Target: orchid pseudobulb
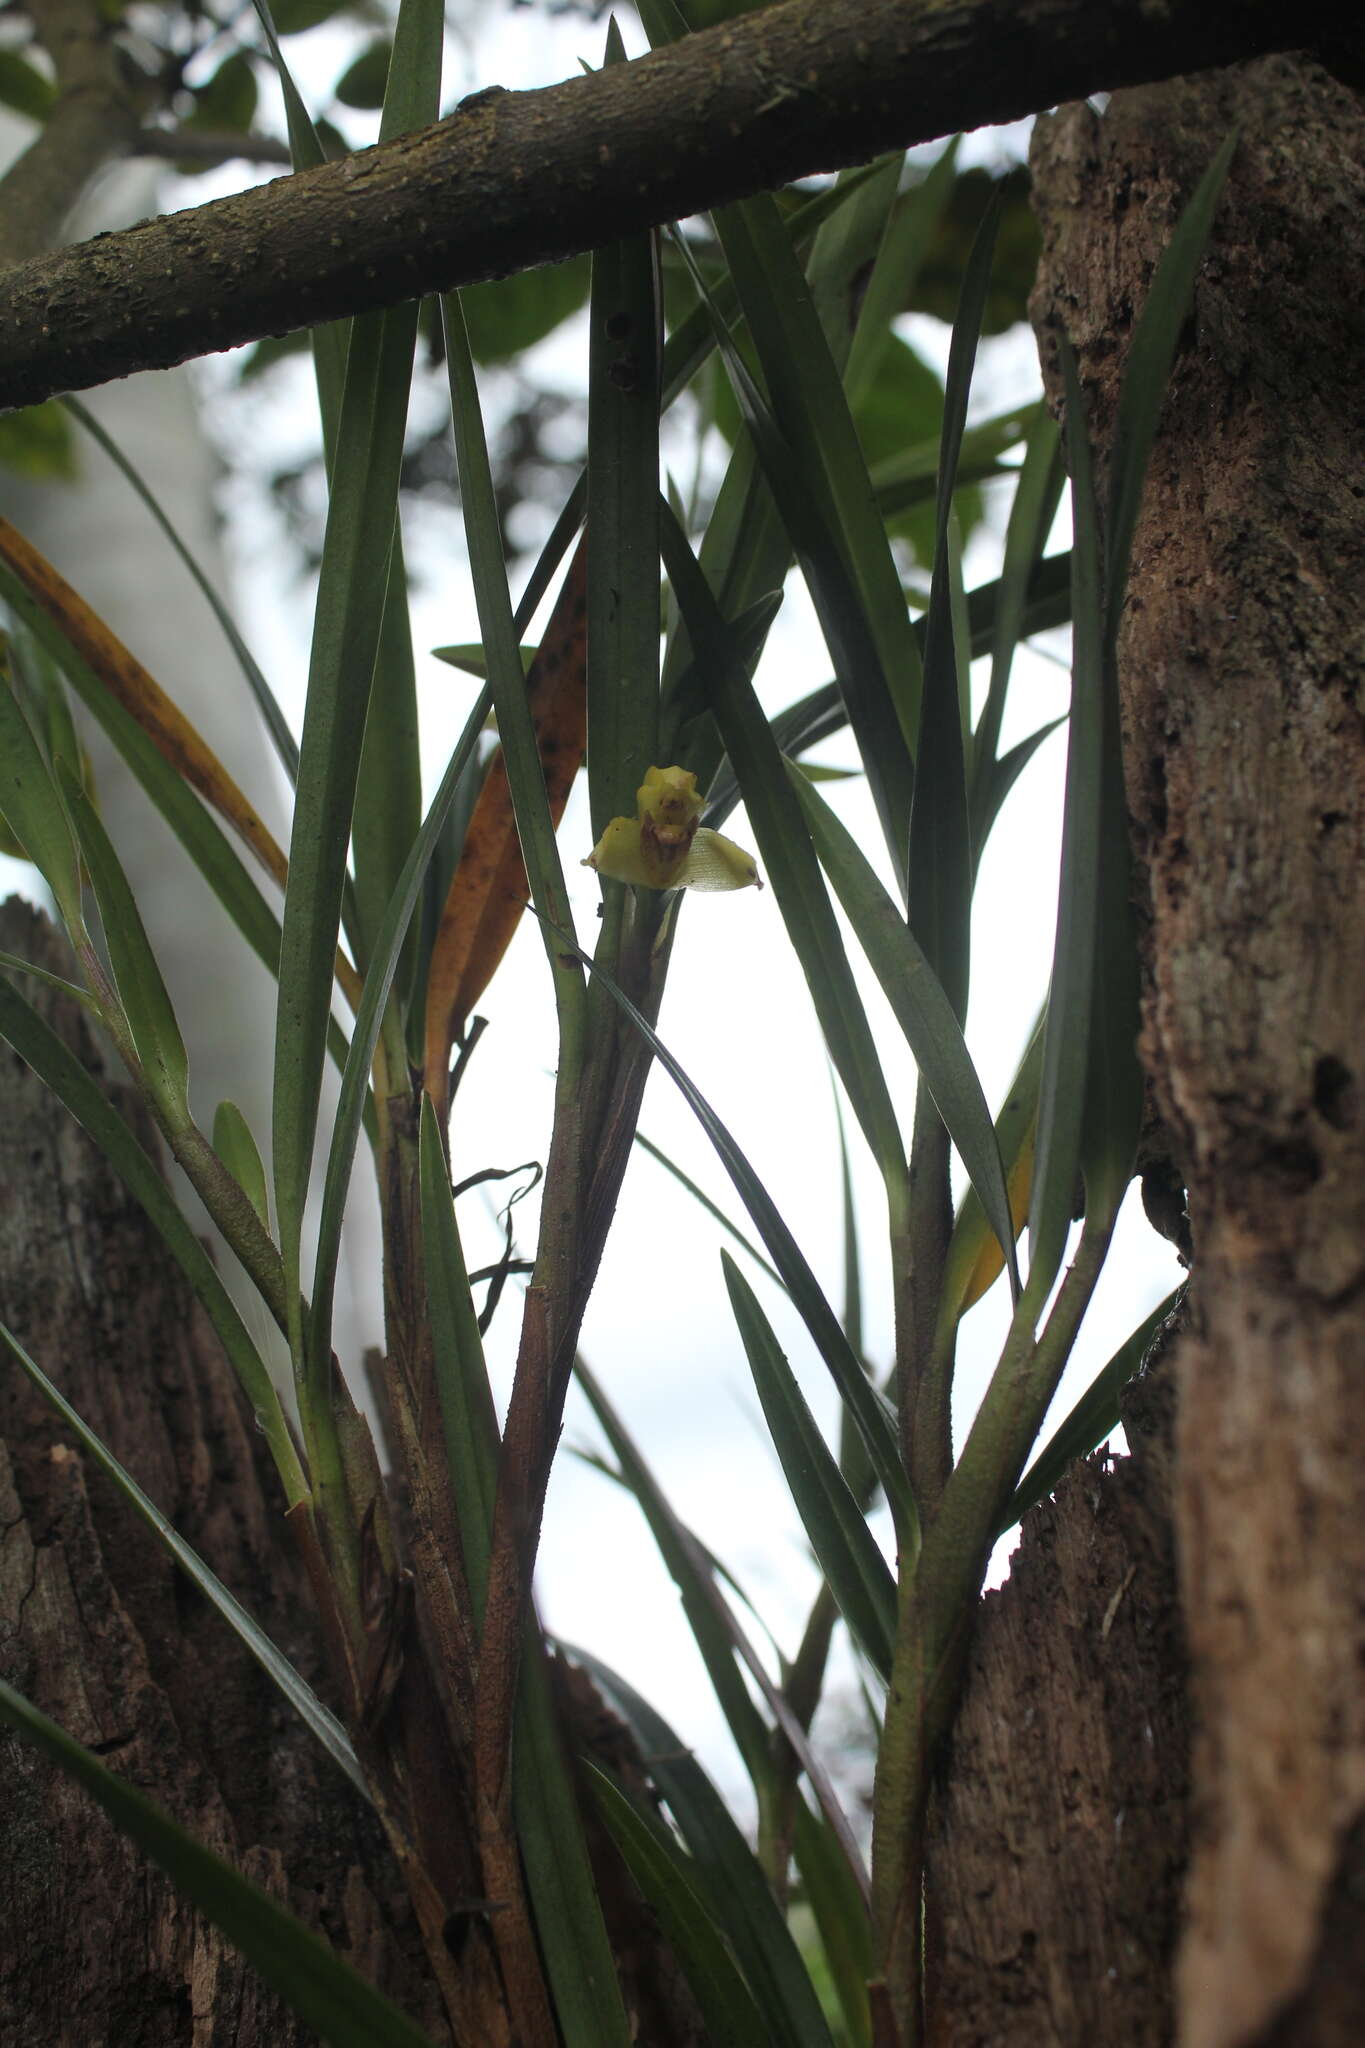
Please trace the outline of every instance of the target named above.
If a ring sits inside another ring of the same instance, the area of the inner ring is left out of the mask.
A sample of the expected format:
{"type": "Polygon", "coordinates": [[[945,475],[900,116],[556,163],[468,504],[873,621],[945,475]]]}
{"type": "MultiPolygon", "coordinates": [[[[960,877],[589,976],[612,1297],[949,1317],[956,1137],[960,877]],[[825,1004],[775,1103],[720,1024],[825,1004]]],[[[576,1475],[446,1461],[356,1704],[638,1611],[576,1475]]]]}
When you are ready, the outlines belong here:
{"type": "Polygon", "coordinates": [[[676,767],[650,768],[638,793],[637,818],[616,817],[608,824],[592,853],[582,863],[604,877],[658,890],[690,888],[715,891],[762,885],[753,857],[724,836],[697,824],[703,805],[693,772],[676,767]]]}

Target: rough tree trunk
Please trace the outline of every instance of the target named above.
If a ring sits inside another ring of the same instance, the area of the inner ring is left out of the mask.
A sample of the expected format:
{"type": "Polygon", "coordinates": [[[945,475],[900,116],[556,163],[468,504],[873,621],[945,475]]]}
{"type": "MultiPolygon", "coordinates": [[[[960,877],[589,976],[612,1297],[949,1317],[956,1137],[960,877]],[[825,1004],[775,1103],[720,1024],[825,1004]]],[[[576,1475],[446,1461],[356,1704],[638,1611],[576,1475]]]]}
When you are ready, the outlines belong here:
{"type": "Polygon", "coordinates": [[[1365,729],[1361,707],[1365,444],[1365,119],[1361,99],[1308,64],[1281,60],[1115,97],[1104,114],[1076,106],[1037,126],[1032,163],[1045,244],[1034,313],[1043,336],[1062,325],[1078,349],[1094,437],[1107,441],[1127,334],[1178,211],[1230,127],[1243,132],[1167,403],[1134,557],[1121,659],[1130,806],[1148,918],[1143,1054],[1188,1196],[1196,1253],[1187,1324],[1169,1358],[1176,1408],[1169,1500],[1164,1457],[1140,1431],[1134,1468],[1076,1477],[1030,1525],[1012,1583],[985,1603],[964,1709],[939,1801],[930,1883],[937,1892],[934,2040],[959,2044],[1181,2043],[1186,2048],[1355,2048],[1365,2035],[1365,1106],[1365,729]],[[1186,1652],[1193,1737],[1187,1818],[1181,1669],[1186,1652]]]}
{"type": "MultiPolygon", "coordinates": [[[[364,1805],[231,1635],[99,1473],[90,1473],[48,1407],[6,1353],[0,1360],[0,1673],[194,1833],[317,1927],[428,2029],[435,2042],[447,2039],[403,1892],[364,1805]]],[[[0,1315],[171,1520],[314,1683],[322,1676],[304,1585],[286,1544],[274,1472],[212,1331],[150,1225],[68,1114],[7,1048],[0,1046],[0,1315]]],[[[0,2042],[75,2048],[300,2048],[315,2038],[71,1783],[15,1738],[0,1734],[0,2042]]],[[[0,911],[0,948],[64,970],[63,954],[49,926],[16,900],[0,911]]],[[[29,982],[27,991],[102,1079],[111,1071],[76,1006],[29,982]]],[[[125,1089],[120,1105],[153,1150],[157,1141],[125,1089]]]]}

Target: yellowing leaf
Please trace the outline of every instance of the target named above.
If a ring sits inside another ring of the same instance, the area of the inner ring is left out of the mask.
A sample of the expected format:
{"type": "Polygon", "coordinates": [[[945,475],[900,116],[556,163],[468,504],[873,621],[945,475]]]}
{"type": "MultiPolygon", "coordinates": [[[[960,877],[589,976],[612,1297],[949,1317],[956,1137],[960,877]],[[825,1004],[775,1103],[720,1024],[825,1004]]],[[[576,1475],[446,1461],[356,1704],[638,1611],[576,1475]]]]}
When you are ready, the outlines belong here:
{"type": "MultiPolygon", "coordinates": [[[[1011,1216],[1017,1236],[1027,1220],[1033,1167],[1035,1126],[1031,1125],[1009,1174],[1007,1186],[1011,1216]]],[[[1002,1250],[994,1235],[989,1234],[966,1283],[959,1314],[964,1314],[984,1295],[1003,1269],[1004,1262],[1002,1250]]]]}
{"type": "MultiPolygon", "coordinates": [[[[445,1112],[451,1049],[503,956],[524,913],[528,887],[501,748],[494,755],[465,833],[462,851],[448,890],[430,960],[425,1013],[425,1085],[441,1118],[445,1112]]],[[[586,549],[581,541],[527,675],[527,687],[552,817],[558,823],[583,756],[586,736],[586,549]]]]}

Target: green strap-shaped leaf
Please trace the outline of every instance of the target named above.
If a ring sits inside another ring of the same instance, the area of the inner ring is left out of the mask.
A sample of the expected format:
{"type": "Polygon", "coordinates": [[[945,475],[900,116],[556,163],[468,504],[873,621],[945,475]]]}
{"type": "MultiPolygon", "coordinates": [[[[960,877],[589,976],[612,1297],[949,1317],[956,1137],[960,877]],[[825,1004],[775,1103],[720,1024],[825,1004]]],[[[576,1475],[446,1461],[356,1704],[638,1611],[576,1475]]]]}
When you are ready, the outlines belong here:
{"type": "Polygon", "coordinates": [[[831,2037],[805,1966],[753,1852],[708,1777],[672,1728],[630,1685],[598,1660],[572,1647],[567,1653],[586,1668],[635,1735],[650,1774],[668,1804],[694,1860],[694,1884],[713,1920],[726,1930],[760,2012],[764,2015],[774,2043],[784,2048],[831,2048],[831,2037]]]}
{"type": "Polygon", "coordinates": [[[1008,1196],[993,1121],[952,1005],[891,898],[851,835],[809,782],[788,764],[789,781],[801,804],[820,859],[904,1033],[918,1067],[1001,1244],[1013,1247],[1008,1196]]]}
{"type": "Polygon", "coordinates": [[[551,1693],[544,1645],[538,1638],[528,1643],[521,1661],[513,1760],[513,1798],[516,1830],[557,2020],[566,2048],[632,2048],[637,2036],[628,2020],[586,1843],[573,1774],[564,1750],[562,1720],[551,1693]]]}
{"type": "Polygon", "coordinates": [[[48,884],[69,932],[76,938],[83,932],[79,868],[75,835],[54,780],[13,689],[5,661],[0,663],[0,815],[48,884]]]}
{"type": "MultiPolygon", "coordinates": [[[[894,1421],[885,1402],[869,1381],[826,1297],[777,1208],[732,1135],[639,1010],[602,967],[587,962],[649,1045],[654,1057],[673,1079],[707,1134],[731,1178],[866,1445],[876,1476],[886,1493],[901,1543],[912,1547],[917,1520],[906,1476],[900,1461],[894,1421]]],[[[568,934],[553,934],[556,940],[569,945],[568,934]]]]}
{"type": "Polygon", "coordinates": [[[284,917],[275,1047],[274,1156],[276,1208],[289,1302],[297,1300],[303,1211],[312,1160],[347,853],[366,713],[387,584],[416,317],[412,307],[405,337],[394,314],[379,328],[370,319],[354,323],[319,583],[284,917]]]}
{"type": "MultiPolygon", "coordinates": [[[[559,1722],[547,1683],[543,1646],[532,1621],[521,1661],[513,1758],[513,1793],[518,1837],[559,2024],[568,2048],[627,2048],[630,2037],[573,1786],[562,1748],[559,1722]]],[[[438,1393],[466,1576],[479,1621],[485,1596],[497,1478],[498,1430],[456,1222],[449,1179],[434,1110],[425,1098],[418,1147],[424,1263],[429,1295],[438,1393]]]]}
{"type": "Polygon", "coordinates": [[[925,633],[923,685],[917,741],[915,791],[910,815],[909,918],[914,935],[945,991],[960,1022],[965,1022],[968,990],[971,906],[974,866],[969,814],[958,658],[955,645],[949,527],[972,372],[989,283],[999,209],[997,194],[982,220],[967,263],[952,339],[945,389],[935,528],[934,560],[925,633]]]}
{"type": "Polygon", "coordinates": [[[1029,1226],[1030,1247],[1029,1300],[1040,1310],[1060,1266],[1073,1214],[1078,1177],[1096,952],[1104,713],[1103,605],[1098,523],[1087,429],[1074,356],[1064,336],[1060,343],[1067,398],[1066,438],[1073,493],[1072,597],[1073,605],[1073,675],[1057,924],[1044,1049],[1029,1226]]]}
{"type": "Polygon", "coordinates": [[[677,1518],[629,1431],[580,1356],[574,1371],[619,1462],[615,1473],[598,1460],[598,1468],[634,1494],[681,1596],[688,1625],[755,1789],[761,1832],[784,1828],[786,1783],[775,1764],[770,1725],[758,1711],[738,1667],[743,1666],[759,1690],[812,1787],[856,1886],[865,1882],[861,1854],[829,1777],[784,1689],[777,1687],[731,1608],[718,1581],[723,1580],[753,1614],[752,1605],[734,1577],[677,1518]]]}
{"type": "Polygon", "coordinates": [[[271,1449],[291,1507],[308,1498],[309,1490],[273,1381],[208,1254],[185,1219],[159,1171],[85,1067],[17,990],[0,978],[0,1033],[81,1124],[148,1216],[181,1267],[222,1340],[271,1449]]]}
{"type": "MultiPolygon", "coordinates": [[[[819,267],[818,230],[857,198],[865,184],[884,177],[884,159],[841,173],[837,183],[803,200],[786,216],[786,226],[797,248],[817,237],[811,260],[812,273],[819,267]]],[[[667,410],[695,376],[715,348],[715,332],[706,308],[698,305],[671,331],[664,349],[661,410],[667,410]]],[[[728,322],[739,310],[733,280],[726,274],[713,283],[714,304],[728,322]]]]}
{"type": "MultiPolygon", "coordinates": [[[[175,834],[243,937],[274,977],[279,973],[281,924],[236,851],[194,791],[177,774],[135,720],[104,687],[45,612],[36,605],[22,582],[4,565],[0,563],[0,595],[69,680],[87,708],[95,716],[138,781],[175,834]]],[[[345,1065],[346,1037],[335,1020],[328,1020],[327,1046],[337,1067],[345,1065]]],[[[367,1122],[373,1126],[373,1105],[367,1105],[367,1122]]]]}
{"type": "Polygon", "coordinates": [[[793,1846],[806,1900],[813,1912],[852,2048],[872,2048],[867,1985],[875,1974],[871,1924],[866,1902],[828,1824],[801,1800],[797,1804],[793,1846]]]}
{"type": "MultiPolygon", "coordinates": [[[[1026,1146],[1031,1144],[1036,1122],[1042,1060],[1044,1016],[1040,1015],[1008,1090],[995,1126],[996,1142],[1008,1186],[1013,1182],[1026,1146]]],[[[969,1186],[958,1210],[947,1255],[939,1311],[941,1331],[946,1319],[956,1320],[965,1310],[966,1295],[988,1246],[999,1243],[996,1230],[988,1220],[976,1189],[969,1186]]],[[[1021,1218],[1018,1191],[1010,1197],[1011,1222],[1021,1218]]],[[[991,1279],[1005,1266],[1003,1253],[991,1279]]]]}
{"type": "MultiPolygon", "coordinates": [[[[281,50],[268,0],[253,0],[279,80],[284,100],[292,161],[295,172],[311,168],[326,161],[326,153],[281,50]]],[[[328,322],[312,330],[312,346],[322,422],[326,466],[330,477],[334,460],[336,428],[340,413],[350,321],[328,322]]]]}
{"type": "Polygon", "coordinates": [[[1129,560],[1149,458],[1180,334],[1190,313],[1195,278],[1239,139],[1235,129],[1224,141],[1184,210],[1159,262],[1127,354],[1116,420],[1110,471],[1110,501],[1106,525],[1107,569],[1106,642],[1112,647],[1116,641],[1129,560]]]}
{"type": "Polygon", "coordinates": [[[269,683],[239,631],[232,616],[143,477],[103,425],[80,400],[68,395],[59,401],[119,469],[152,516],[206,600],[232,650],[259,709],[279,759],[292,785],[297,775],[298,746],[269,683]]]}
{"type": "Polygon", "coordinates": [[[433,2048],[426,2035],[298,1919],[203,1846],[6,1683],[0,1682],[0,1718],[87,1790],[120,1829],[166,1872],[178,1889],[224,1933],[264,1978],[331,2048],[433,2048]]]}
{"type": "Polygon", "coordinates": [[[257,1622],[168,1521],[115,1456],[76,1411],[7,1327],[0,1323],[0,1337],[35,1386],[158,1539],[190,1580],[221,1616],[321,1744],[366,1799],[371,1796],[345,1730],[257,1622]]]}
{"type": "Polygon", "coordinates": [[[389,995],[427,870],[435,853],[460,779],[476,748],[491,705],[491,691],[485,688],[478,697],[420,830],[412,844],[377,931],[343,1074],[324,1181],[312,1293],[310,1351],[314,1358],[327,1358],[331,1347],[331,1322],[345,1208],[367,1093],[369,1071],[389,995]]]}
{"type": "MultiPolygon", "coordinates": [[[[401,534],[395,523],[387,587],[367,715],[352,828],[357,944],[362,967],[368,963],[383,916],[419,828],[422,814],[419,726],[406,571],[401,534]]],[[[444,29],[443,0],[402,0],[384,92],[379,140],[386,142],[435,122],[439,111],[444,29]]],[[[386,350],[396,362],[411,361],[410,308],[384,314],[386,350]]]]}
{"type": "Polygon", "coordinates": [[[563,1018],[566,1005],[581,1014],[583,983],[577,969],[565,966],[547,926],[572,932],[572,917],[521,665],[520,644],[507,585],[499,525],[474,369],[457,293],[442,301],[455,442],[472,578],[517,827],[533,905],[547,924],[543,933],[563,1018]]]}
{"type": "Polygon", "coordinates": [[[997,1535],[1003,1535],[1020,1520],[1028,1508],[1053,1491],[1067,1468],[1096,1448],[1120,1423],[1119,1397],[1140,1368],[1159,1331],[1181,1303],[1185,1288],[1183,1283],[1164,1298],[1121,1345],[1061,1423],[1026,1472],[999,1523],[997,1535]]]}
{"type": "Polygon", "coordinates": [[[978,857],[1000,811],[1017,781],[1043,742],[1067,721],[1064,714],[1045,725],[1011,748],[994,765],[978,820],[974,820],[974,842],[978,857]]]}
{"type": "Polygon", "coordinates": [[[141,1067],[143,1081],[170,1126],[181,1129],[189,1124],[188,1056],[171,1001],[127,879],[99,815],[68,769],[63,774],[64,796],[96,894],[114,976],[141,1067]]]}
{"type": "Polygon", "coordinates": [[[432,1102],[423,1096],[419,1140],[419,1172],[423,1253],[436,1378],[450,1475],[476,1632],[482,1627],[497,1480],[498,1428],[490,1393],[482,1342],[456,1220],[449,1171],[432,1102]]]}
{"type": "Polygon", "coordinates": [[[214,1150],[247,1196],[264,1229],[268,1232],[270,1227],[269,1210],[268,1176],[253,1134],[243,1112],[235,1102],[226,1099],[219,1103],[215,1114],[212,1139],[214,1150]]]}
{"type": "MultiPolygon", "coordinates": [[[[913,771],[906,733],[917,714],[920,663],[898,578],[895,595],[904,617],[909,657],[896,676],[903,687],[898,697],[888,685],[863,590],[817,452],[801,439],[794,446],[715,309],[707,285],[694,268],[693,283],[713,316],[722,356],[767,483],[810,589],[898,874],[905,871],[913,771]]],[[[767,281],[749,242],[746,221],[735,220],[731,233],[731,263],[751,274],[751,292],[761,301],[767,281]]],[[[867,495],[882,552],[888,547],[868,483],[867,495]]],[[[820,350],[828,359],[828,348],[809,303],[805,307],[820,350]]],[[[779,363],[798,341],[789,339],[772,347],[779,363]]],[[[796,408],[795,426],[799,434],[805,416],[804,404],[796,408]]],[[[777,248],[765,226],[764,245],[777,248]]],[[[840,388],[839,405],[848,413],[840,388]]]]}
{"type": "Polygon", "coordinates": [[[829,1052],[893,1201],[902,1198],[906,1176],[904,1147],[890,1094],[829,899],[771,730],[702,573],[670,509],[665,506],[661,531],[667,568],[705,681],[711,707],[741,784],[761,856],[808,984],[829,1052]]]}
{"type": "Polygon", "coordinates": [[[716,1920],[712,1916],[681,1851],[664,1828],[648,1822],[600,1769],[585,1761],[585,1771],[601,1815],[636,1884],[656,1915],[702,2012],[708,2039],[719,2048],[770,2048],[773,2039],[716,1920]]]}
{"type": "Polygon", "coordinates": [[[722,1249],[721,1258],[731,1303],[772,1439],[805,1531],[853,1638],[883,1681],[889,1680],[896,1625],[896,1586],[892,1575],[845,1480],[818,1429],[757,1297],[729,1256],[722,1249]]]}
{"type": "MultiPolygon", "coordinates": [[[[657,756],[659,609],[658,525],[661,310],[654,234],[650,232],[596,249],[592,261],[587,474],[588,754],[591,830],[594,844],[614,817],[635,817],[637,790],[657,756]]],[[[614,18],[609,26],[606,65],[625,62],[624,47],[614,18]]]]}
{"type": "MultiPolygon", "coordinates": [[[[849,720],[836,683],[830,683],[806,694],[771,720],[775,739],[783,752],[793,757],[845,728],[849,720]]],[[[1070,553],[1046,558],[1030,581],[1021,638],[1071,620],[1070,553]]],[[[998,580],[967,593],[971,659],[990,652],[1002,587],[998,580]]],[[[704,822],[718,829],[740,798],[732,766],[726,759],[711,782],[704,822]]],[[[916,622],[916,634],[922,636],[923,620],[916,622]]]]}
{"type": "MultiPolygon", "coordinates": [[[[856,326],[844,371],[845,386],[856,418],[859,400],[871,387],[895,319],[908,308],[919,274],[952,193],[961,138],[952,137],[927,171],[896,200],[887,216],[880,245],[866,281],[856,272],[850,280],[852,302],[857,305],[856,326]]],[[[818,244],[810,270],[817,306],[820,302],[820,289],[815,280],[821,251],[818,244]]],[[[898,179],[906,160],[895,158],[898,179]]],[[[831,323],[821,318],[828,336],[831,323]]]]}
{"type": "Polygon", "coordinates": [[[980,856],[1003,796],[995,797],[998,744],[1015,652],[1025,630],[1024,616],[1027,592],[1054,521],[1065,476],[1059,427],[1044,405],[1035,410],[1011,504],[997,601],[989,690],[974,739],[972,755],[972,825],[976,860],[980,856]]]}
{"type": "Polygon", "coordinates": [[[777,1788],[768,1724],[760,1714],[737,1667],[733,1640],[721,1617],[710,1562],[676,1516],[634,1440],[595,1376],[580,1356],[575,1361],[575,1375],[616,1458],[619,1480],[636,1499],[665,1564],[680,1594],[688,1626],[753,1786],[761,1812],[771,1812],[777,1788]]]}

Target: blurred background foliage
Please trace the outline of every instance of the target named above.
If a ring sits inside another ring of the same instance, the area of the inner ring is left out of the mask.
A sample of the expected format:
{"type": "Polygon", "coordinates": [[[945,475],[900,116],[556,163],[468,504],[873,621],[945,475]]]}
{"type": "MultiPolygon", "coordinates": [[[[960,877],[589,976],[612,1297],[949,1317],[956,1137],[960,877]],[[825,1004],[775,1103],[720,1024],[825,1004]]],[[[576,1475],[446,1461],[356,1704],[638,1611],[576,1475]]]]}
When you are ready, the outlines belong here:
{"type": "MultiPolygon", "coordinates": [[[[230,164],[236,183],[245,164],[267,177],[288,164],[272,71],[254,11],[229,0],[168,10],[108,1],[121,60],[143,113],[147,147],[180,177],[198,181],[230,164]]],[[[586,316],[591,261],[586,256],[465,290],[463,300],[475,362],[499,373],[492,452],[496,494],[510,566],[544,537],[516,508],[543,505],[547,525],[585,459],[587,405],[554,374],[554,339],[586,316]]],[[[983,323],[984,335],[999,335],[1023,319],[1038,248],[1025,167],[1009,162],[957,170],[932,239],[899,311],[951,323],[973,237],[994,191],[1002,198],[996,262],[983,323]]],[[[323,147],[334,156],[373,142],[392,50],[393,11],[384,0],[280,0],[272,14],[297,63],[306,46],[311,108],[323,147]]],[[[942,379],[926,355],[901,335],[889,337],[854,411],[869,463],[934,440],[941,420],[942,379]]],[[[454,503],[459,495],[449,433],[439,404],[423,405],[423,389],[439,393],[446,371],[436,301],[422,307],[413,409],[403,461],[403,499],[454,503]]],[[[268,481],[305,572],[318,566],[326,504],[320,438],[271,462],[268,481]]],[[[0,464],[33,479],[76,477],[78,464],[70,420],[53,404],[0,422],[0,464]]],[[[29,118],[42,118],[54,92],[46,58],[23,15],[10,9],[0,21],[0,103],[29,118]]],[[[492,9],[473,0],[451,0],[446,17],[454,41],[472,51],[495,31],[494,17],[536,12],[594,21],[609,12],[604,0],[507,0],[492,9]]],[[[283,364],[307,351],[307,333],[267,338],[241,353],[237,374],[244,388],[269,387],[283,364]]],[[[906,574],[927,568],[932,545],[932,507],[927,502],[897,515],[892,528],[906,574]]],[[[718,369],[706,381],[713,424],[733,443],[739,419],[727,381],[718,369]]],[[[681,258],[670,252],[664,269],[670,322],[682,317],[696,297],[681,258]]],[[[700,27],[752,10],[740,0],[706,0],[693,9],[700,27]]],[[[689,222],[688,240],[704,276],[716,268],[708,230],[689,222]]],[[[957,503],[964,539],[981,515],[980,494],[965,490],[957,503]]],[[[220,433],[225,460],[234,463],[236,431],[230,406],[220,433]]],[[[695,436],[696,418],[683,416],[675,433],[682,446],[695,436]]],[[[807,185],[784,195],[790,209],[820,187],[807,185]]],[[[710,479],[695,480],[703,509],[710,479]]]]}

